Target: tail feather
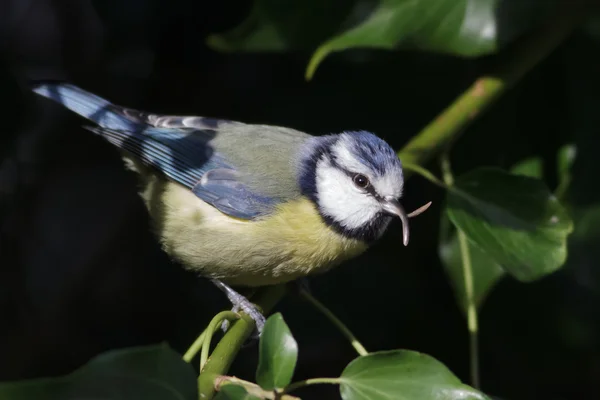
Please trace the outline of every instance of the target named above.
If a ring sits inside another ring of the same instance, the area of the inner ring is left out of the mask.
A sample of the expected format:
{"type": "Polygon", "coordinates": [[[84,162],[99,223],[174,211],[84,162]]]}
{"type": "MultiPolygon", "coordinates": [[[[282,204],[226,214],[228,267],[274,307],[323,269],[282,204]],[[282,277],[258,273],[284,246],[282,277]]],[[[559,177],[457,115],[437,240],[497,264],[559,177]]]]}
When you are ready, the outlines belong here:
{"type": "Polygon", "coordinates": [[[139,124],[129,119],[119,112],[120,107],[113,104],[107,100],[84,90],[74,85],[63,83],[43,83],[35,85],[32,89],[37,94],[55,101],[61,104],[70,110],[101,126],[101,127],[118,130],[122,129],[129,130],[139,128],[139,124]]]}

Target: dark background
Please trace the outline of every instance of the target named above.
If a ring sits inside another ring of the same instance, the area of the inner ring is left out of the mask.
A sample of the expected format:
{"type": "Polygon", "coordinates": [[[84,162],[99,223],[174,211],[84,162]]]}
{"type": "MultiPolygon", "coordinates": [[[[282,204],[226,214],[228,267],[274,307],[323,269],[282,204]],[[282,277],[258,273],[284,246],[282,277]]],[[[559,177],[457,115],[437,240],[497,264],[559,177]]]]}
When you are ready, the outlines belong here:
{"type": "MultiPolygon", "coordinates": [[[[315,134],[361,129],[372,130],[399,149],[494,61],[494,57],[472,60],[417,52],[349,51],[327,57],[311,83],[303,79],[310,51],[287,54],[219,54],[205,46],[206,35],[235,27],[250,10],[245,1],[153,0],[0,0],[0,234],[0,381],[67,373],[103,350],[164,340],[183,352],[214,314],[228,305],[220,291],[169,262],[149,232],[146,211],[136,193],[136,177],[125,171],[113,147],[79,127],[84,122],[55,104],[29,93],[28,80],[65,79],[122,105],[162,113],[191,114],[292,127],[315,134]]],[[[508,399],[600,399],[600,316],[597,236],[571,246],[569,260],[564,269],[535,283],[524,284],[507,277],[492,292],[482,310],[480,344],[482,391],[508,399]]],[[[413,222],[411,246],[402,248],[400,226],[394,226],[384,239],[363,256],[323,276],[311,279],[313,293],[349,325],[368,350],[403,348],[426,352],[444,363],[463,380],[468,382],[468,340],[465,322],[437,254],[439,220],[444,192],[415,176],[407,184],[404,203],[409,210],[433,199],[433,208],[413,222]]],[[[555,187],[555,153],[567,141],[579,145],[570,200],[575,207],[598,203],[598,153],[600,44],[580,29],[470,128],[455,147],[452,158],[456,174],[480,165],[510,166],[525,157],[537,154],[545,159],[548,186],[555,187]]],[[[299,343],[300,357],[295,379],[338,375],[356,353],[323,316],[296,297],[289,296],[278,306],[299,343]]],[[[230,373],[253,380],[257,347],[246,348],[239,355],[230,373]]],[[[336,398],[336,387],[317,387],[298,393],[312,399],[336,398]]]]}

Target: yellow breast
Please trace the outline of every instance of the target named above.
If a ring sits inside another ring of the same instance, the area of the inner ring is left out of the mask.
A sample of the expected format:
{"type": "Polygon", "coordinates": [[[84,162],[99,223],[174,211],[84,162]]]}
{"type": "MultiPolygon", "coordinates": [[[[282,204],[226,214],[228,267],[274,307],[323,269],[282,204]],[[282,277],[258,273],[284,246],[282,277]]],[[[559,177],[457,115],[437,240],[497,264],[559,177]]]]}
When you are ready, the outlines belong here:
{"type": "Polygon", "coordinates": [[[367,247],[364,242],[344,237],[335,232],[323,222],[312,202],[304,198],[280,205],[274,214],[259,220],[249,221],[229,217],[199,199],[188,190],[177,184],[151,177],[143,196],[154,221],[165,251],[188,268],[198,271],[203,275],[220,279],[231,285],[258,286],[282,283],[310,274],[321,272],[363,252],[367,247]]]}

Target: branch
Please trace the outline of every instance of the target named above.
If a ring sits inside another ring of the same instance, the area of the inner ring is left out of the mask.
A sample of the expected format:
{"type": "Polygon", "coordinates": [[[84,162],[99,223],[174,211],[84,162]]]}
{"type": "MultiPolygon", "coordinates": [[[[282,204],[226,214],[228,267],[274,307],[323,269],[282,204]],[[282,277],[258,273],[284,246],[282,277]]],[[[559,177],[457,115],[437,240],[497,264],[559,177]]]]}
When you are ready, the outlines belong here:
{"type": "MultiPolygon", "coordinates": [[[[423,165],[458,137],[469,124],[485,110],[501,95],[509,88],[516,83],[565,39],[589,11],[591,2],[586,0],[571,0],[560,3],[555,13],[544,22],[537,30],[522,38],[503,55],[503,59],[497,66],[496,72],[480,77],[446,109],[410,141],[406,145],[399,153],[400,159],[411,164],[423,165]]],[[[234,323],[215,348],[199,379],[199,392],[202,399],[211,399],[215,391],[214,383],[217,376],[225,375],[242,345],[254,329],[254,323],[246,316],[242,314],[242,318],[234,323]]],[[[256,303],[265,313],[269,312],[281,298],[285,291],[284,285],[260,288],[256,303]]],[[[404,176],[409,176],[411,171],[406,171],[404,176]]]]}
{"type": "MultiPolygon", "coordinates": [[[[244,313],[240,313],[241,318],[234,322],[220,341],[215,348],[200,374],[198,381],[198,385],[199,395],[201,399],[211,399],[214,394],[216,380],[219,376],[226,375],[232,362],[242,346],[254,330],[255,324],[253,320],[244,313]]],[[[283,296],[286,289],[285,285],[276,285],[261,289],[256,296],[255,304],[260,307],[264,314],[268,314],[275,306],[283,296]]]]}

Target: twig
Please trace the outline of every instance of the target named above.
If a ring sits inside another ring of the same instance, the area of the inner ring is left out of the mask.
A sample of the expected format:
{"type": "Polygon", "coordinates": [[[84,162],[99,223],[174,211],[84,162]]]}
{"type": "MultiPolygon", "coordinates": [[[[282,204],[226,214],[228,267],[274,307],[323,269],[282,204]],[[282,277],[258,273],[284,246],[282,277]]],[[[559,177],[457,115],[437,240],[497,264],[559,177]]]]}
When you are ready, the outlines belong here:
{"type": "MultiPolygon", "coordinates": [[[[211,399],[215,391],[215,379],[219,376],[225,375],[238,352],[246,340],[252,333],[255,328],[255,324],[253,320],[244,313],[240,312],[241,318],[234,322],[216,346],[201,373],[199,377],[199,393],[200,399],[211,399]]],[[[255,303],[262,309],[265,314],[269,313],[283,296],[286,289],[285,285],[278,285],[265,288],[259,291],[255,297],[255,303]]]]}

